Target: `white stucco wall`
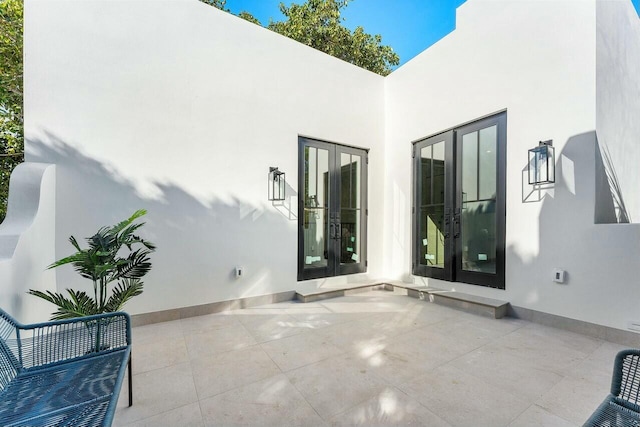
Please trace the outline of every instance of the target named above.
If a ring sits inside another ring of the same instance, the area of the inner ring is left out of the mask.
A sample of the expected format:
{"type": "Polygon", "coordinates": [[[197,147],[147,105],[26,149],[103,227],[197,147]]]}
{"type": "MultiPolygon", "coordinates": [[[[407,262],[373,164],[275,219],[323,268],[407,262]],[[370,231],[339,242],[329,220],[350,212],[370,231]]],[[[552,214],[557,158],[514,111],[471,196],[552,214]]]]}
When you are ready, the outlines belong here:
{"type": "MultiPolygon", "coordinates": [[[[376,207],[382,204],[384,122],[383,78],[194,0],[146,1],[26,0],[25,13],[25,118],[27,160],[57,163],[56,257],[63,257],[72,252],[66,238],[72,234],[80,239],[94,233],[100,226],[116,223],[141,207],[149,210],[143,235],[158,245],[143,295],[126,306],[134,314],[291,290],[296,287],[297,229],[297,172],[298,134],[369,149],[369,204],[376,207]],[[286,173],[288,186],[285,206],[274,207],[267,200],[267,175],[269,166],[277,166],[286,173]],[[246,278],[234,279],[235,266],[244,266],[246,278]]],[[[379,276],[382,263],[382,236],[372,231],[369,236],[369,274],[379,276]]],[[[86,289],[87,284],[69,268],[57,269],[57,288],[72,286],[86,289]]],[[[369,214],[369,230],[381,230],[383,213],[378,210],[369,214]]]]}
{"type": "Polygon", "coordinates": [[[604,155],[610,157],[606,163],[608,173],[616,176],[630,222],[640,223],[640,171],[638,167],[640,161],[640,19],[630,1],[601,1],[597,3],[596,66],[596,127],[599,141],[604,155]]]}
{"type": "Polygon", "coordinates": [[[640,292],[633,268],[640,254],[640,229],[636,226],[623,229],[594,225],[596,96],[596,1],[520,1],[470,0],[457,9],[457,30],[386,78],[386,187],[385,230],[386,268],[391,276],[508,301],[517,306],[624,329],[628,320],[636,318],[640,292]],[[507,157],[506,290],[411,277],[411,142],[505,108],[507,112],[507,157]],[[552,190],[533,194],[522,176],[527,164],[527,150],[548,139],[553,139],[557,157],[557,182],[552,190]],[[552,270],[557,267],[568,271],[568,283],[552,283],[552,270]]]}
{"type": "Polygon", "coordinates": [[[55,230],[55,166],[50,164],[36,163],[22,163],[16,167],[11,176],[8,209],[7,216],[0,226],[0,294],[1,308],[23,323],[37,322],[46,320],[54,309],[47,303],[26,293],[30,289],[45,291],[55,289],[55,273],[46,269],[54,258],[55,230]]]}
{"type": "MultiPolygon", "coordinates": [[[[469,0],[458,9],[457,30],[384,79],[193,0],[141,1],[26,0],[25,29],[25,122],[27,160],[56,163],[55,259],[71,253],[67,236],[86,237],[103,225],[115,223],[141,207],[150,211],[143,234],[158,245],[144,295],[127,305],[130,312],[141,313],[290,290],[302,286],[296,282],[297,234],[297,135],[302,135],[371,149],[369,156],[369,275],[430,282],[433,286],[506,300],[518,306],[623,329],[636,316],[640,292],[633,269],[640,254],[640,227],[634,225],[594,225],[597,137],[603,139],[601,83],[602,46],[597,32],[620,17],[606,14],[595,1],[469,0]],[[411,142],[503,109],[507,111],[507,263],[506,291],[411,277],[411,142]],[[553,139],[557,155],[557,181],[553,189],[534,194],[524,180],[528,149],[545,139],[553,139]],[[288,199],[282,207],[267,203],[266,180],[269,165],[287,172],[288,199]],[[560,285],[550,281],[553,267],[568,271],[568,283],[560,285]],[[237,281],[233,276],[235,266],[243,266],[247,276],[237,281]]],[[[87,286],[70,268],[57,270],[57,289],[87,286]]],[[[308,286],[319,286],[352,279],[350,276],[312,282],[308,286]]],[[[630,75],[627,85],[638,84],[630,75]]]]}

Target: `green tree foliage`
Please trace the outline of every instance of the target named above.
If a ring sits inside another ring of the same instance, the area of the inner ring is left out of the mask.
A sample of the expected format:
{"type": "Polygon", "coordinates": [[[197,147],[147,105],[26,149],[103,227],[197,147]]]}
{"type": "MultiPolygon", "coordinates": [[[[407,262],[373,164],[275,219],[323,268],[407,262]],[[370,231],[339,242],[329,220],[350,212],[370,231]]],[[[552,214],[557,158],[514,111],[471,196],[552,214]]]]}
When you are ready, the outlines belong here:
{"type": "Polygon", "coordinates": [[[359,26],[352,32],[342,24],[341,10],[347,6],[349,0],[307,0],[303,5],[292,4],[289,8],[281,3],[280,10],[288,19],[280,22],[270,22],[268,28],[274,31],[338,58],[381,75],[388,75],[392,70],[392,66],[398,65],[399,57],[390,46],[382,45],[382,37],[378,35],[371,35],[365,32],[363,27],[359,26]]]}
{"type": "MultiPolygon", "coordinates": [[[[271,30],[338,58],[381,75],[386,76],[392,71],[392,67],[399,64],[399,57],[390,46],[382,45],[382,36],[367,34],[360,25],[353,32],[343,25],[344,19],[341,15],[341,11],[347,6],[350,0],[308,0],[302,4],[292,4],[288,7],[281,3],[279,7],[286,20],[282,21],[271,21],[267,27],[271,30]]],[[[226,7],[226,0],[200,0],[206,3],[225,11],[230,12],[226,7]]],[[[248,12],[240,12],[239,17],[260,25],[260,22],[248,12]]]]}
{"type": "Polygon", "coordinates": [[[8,197],[9,177],[15,166],[24,160],[23,99],[23,61],[22,57],[23,35],[23,0],[0,0],[0,222],[5,218],[8,197]]]}
{"type": "Polygon", "coordinates": [[[237,15],[241,18],[245,20],[253,23],[257,25],[261,25],[260,21],[251,14],[250,13],[245,11],[242,11],[237,15]]]}
{"type": "MultiPolygon", "coordinates": [[[[223,11],[231,13],[230,11],[226,6],[226,0],[199,0],[202,2],[217,8],[223,11]]],[[[242,11],[237,15],[241,18],[258,25],[261,25],[260,21],[247,11],[242,11]]]]}
{"type": "Polygon", "coordinates": [[[82,249],[72,235],[69,240],[77,252],[52,264],[49,268],[53,268],[68,264],[72,264],[77,272],[83,277],[93,281],[93,297],[83,291],[67,289],[68,297],[63,294],[49,291],[45,293],[37,290],[29,290],[29,294],[37,296],[56,305],[58,309],[52,315],[52,320],[86,316],[121,310],[126,302],[143,292],[143,284],[141,280],[151,269],[150,255],[155,249],[154,245],[138,236],[136,232],[145,223],[134,223],[137,219],[146,214],[146,210],[138,210],[129,218],[114,226],[100,228],[96,234],[86,239],[89,245],[87,249],[82,249]]]}
{"type": "Polygon", "coordinates": [[[199,0],[203,2],[226,12],[230,12],[230,11],[226,6],[226,0],[199,0]]]}

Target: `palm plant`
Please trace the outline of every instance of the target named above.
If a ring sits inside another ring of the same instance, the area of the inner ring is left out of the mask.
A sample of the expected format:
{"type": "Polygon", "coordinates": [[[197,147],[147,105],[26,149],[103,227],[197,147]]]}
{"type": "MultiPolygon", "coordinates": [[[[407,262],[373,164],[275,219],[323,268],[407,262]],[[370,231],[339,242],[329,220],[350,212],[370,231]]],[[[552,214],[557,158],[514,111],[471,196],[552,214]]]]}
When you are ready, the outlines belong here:
{"type": "Polygon", "coordinates": [[[69,240],[77,252],[50,265],[49,269],[72,263],[77,273],[93,282],[93,298],[85,292],[72,289],[66,289],[68,296],[50,291],[44,292],[30,289],[28,293],[46,300],[58,306],[57,312],[52,313],[52,320],[71,318],[118,311],[132,298],[143,293],[143,283],[140,279],[152,269],[149,254],[156,250],[154,245],[138,236],[136,232],[144,223],[135,223],[136,219],[146,214],[146,210],[138,210],[129,218],[114,226],[100,228],[96,234],[86,239],[89,245],[87,249],[81,248],[74,236],[70,236],[69,240]],[[129,252],[123,257],[120,253],[125,246],[129,252]],[[109,285],[115,283],[111,289],[109,285]]]}

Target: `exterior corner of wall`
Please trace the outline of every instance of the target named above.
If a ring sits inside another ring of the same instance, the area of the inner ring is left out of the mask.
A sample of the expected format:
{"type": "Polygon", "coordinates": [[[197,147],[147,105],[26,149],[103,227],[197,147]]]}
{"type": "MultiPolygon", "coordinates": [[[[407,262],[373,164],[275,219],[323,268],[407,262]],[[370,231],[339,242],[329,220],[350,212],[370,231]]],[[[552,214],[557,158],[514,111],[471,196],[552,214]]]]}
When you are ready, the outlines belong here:
{"type": "Polygon", "coordinates": [[[20,178],[10,190],[29,193],[20,196],[33,199],[28,203],[19,203],[9,204],[9,211],[12,212],[10,220],[15,228],[10,231],[17,233],[16,244],[11,256],[0,261],[1,292],[3,301],[8,305],[2,307],[22,322],[35,322],[44,320],[51,309],[49,304],[25,293],[30,289],[45,291],[55,291],[55,273],[46,270],[48,265],[54,261],[55,253],[55,205],[56,183],[55,165],[26,163],[20,166],[20,178]],[[31,183],[23,186],[25,180],[31,183]],[[16,209],[19,206],[28,209],[16,209]]]}

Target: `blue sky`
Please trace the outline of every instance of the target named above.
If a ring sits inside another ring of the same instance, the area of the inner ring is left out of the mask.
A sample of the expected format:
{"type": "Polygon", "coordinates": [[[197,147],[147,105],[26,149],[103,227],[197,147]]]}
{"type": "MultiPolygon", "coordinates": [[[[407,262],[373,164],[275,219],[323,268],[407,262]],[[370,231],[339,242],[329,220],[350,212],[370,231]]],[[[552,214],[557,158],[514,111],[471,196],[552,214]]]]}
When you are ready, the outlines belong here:
{"type": "MultiPolygon", "coordinates": [[[[352,0],[343,12],[343,16],[347,20],[343,23],[349,28],[353,29],[357,26],[362,26],[369,34],[380,34],[383,40],[383,44],[392,46],[400,58],[400,66],[415,56],[450,32],[455,28],[455,9],[466,0],[352,0]]],[[[267,25],[270,18],[277,21],[284,18],[278,8],[279,3],[291,4],[292,0],[227,0],[227,7],[236,14],[243,10],[248,11],[261,21],[262,25],[267,25]]],[[[636,10],[640,12],[640,0],[632,0],[636,10]]],[[[301,3],[305,0],[295,0],[294,3],[301,3]]]]}

